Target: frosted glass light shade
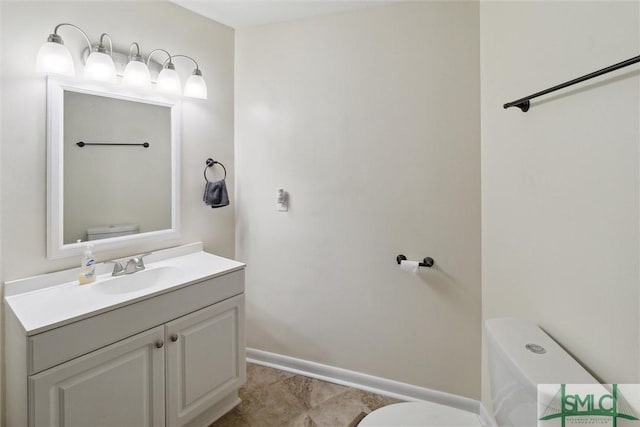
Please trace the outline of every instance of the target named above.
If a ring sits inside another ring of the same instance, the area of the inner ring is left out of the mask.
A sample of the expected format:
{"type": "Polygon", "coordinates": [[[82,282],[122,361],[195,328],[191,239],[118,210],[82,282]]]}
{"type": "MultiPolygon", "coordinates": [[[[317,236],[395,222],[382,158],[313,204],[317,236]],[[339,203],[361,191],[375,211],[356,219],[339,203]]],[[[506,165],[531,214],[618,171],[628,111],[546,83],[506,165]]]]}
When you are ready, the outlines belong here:
{"type": "Polygon", "coordinates": [[[123,84],[130,87],[149,90],[151,89],[151,82],[149,69],[144,62],[132,60],[127,65],[125,68],[123,78],[123,84]]]}
{"type": "Polygon", "coordinates": [[[111,82],[111,83],[115,82],[116,74],[115,66],[111,57],[105,53],[97,52],[92,52],[88,58],[85,65],[84,76],[85,80],[96,81],[111,82]]]}
{"type": "Polygon", "coordinates": [[[206,83],[204,79],[201,75],[193,74],[187,78],[185,85],[184,91],[184,95],[188,97],[203,99],[207,99],[207,88],[206,83]]]}
{"type": "Polygon", "coordinates": [[[164,68],[160,73],[157,80],[156,85],[157,90],[164,93],[174,95],[181,95],[182,91],[182,85],[178,73],[174,69],[168,68],[164,68]]]}
{"type": "Polygon", "coordinates": [[[75,70],[72,57],[68,49],[62,44],[54,42],[45,42],[40,48],[37,55],[36,66],[36,71],[41,73],[67,75],[68,76],[75,76],[75,70]]]}

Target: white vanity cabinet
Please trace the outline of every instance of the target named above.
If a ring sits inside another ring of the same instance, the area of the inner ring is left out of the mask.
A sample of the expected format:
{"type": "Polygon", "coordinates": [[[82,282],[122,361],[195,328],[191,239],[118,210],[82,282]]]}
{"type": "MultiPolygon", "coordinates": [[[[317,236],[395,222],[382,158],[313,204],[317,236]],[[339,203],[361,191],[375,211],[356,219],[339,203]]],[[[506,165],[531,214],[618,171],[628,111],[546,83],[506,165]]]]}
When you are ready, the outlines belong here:
{"type": "Polygon", "coordinates": [[[165,354],[162,347],[164,332],[163,327],[157,327],[55,367],[29,377],[30,399],[33,426],[139,426],[153,427],[165,425],[164,403],[165,399],[165,354]]]}
{"type": "MultiPolygon", "coordinates": [[[[244,296],[238,296],[167,323],[165,327],[167,339],[166,353],[167,409],[167,426],[183,426],[195,419],[231,393],[235,392],[245,381],[244,343],[242,337],[244,313],[244,296]]],[[[205,420],[212,417],[203,416],[205,420]]]]}
{"type": "MultiPolygon", "coordinates": [[[[51,315],[46,322],[37,316],[39,304],[55,303],[53,292],[81,292],[83,297],[91,299],[91,288],[68,284],[6,297],[6,425],[20,427],[66,427],[109,426],[114,427],[207,426],[239,403],[237,392],[246,379],[244,329],[244,265],[228,259],[231,264],[202,280],[191,280],[145,294],[141,292],[119,304],[63,321],[51,323],[51,315]]],[[[195,266],[215,256],[202,252],[192,260],[195,266]]],[[[112,284],[105,279],[104,286],[112,284]]]]}

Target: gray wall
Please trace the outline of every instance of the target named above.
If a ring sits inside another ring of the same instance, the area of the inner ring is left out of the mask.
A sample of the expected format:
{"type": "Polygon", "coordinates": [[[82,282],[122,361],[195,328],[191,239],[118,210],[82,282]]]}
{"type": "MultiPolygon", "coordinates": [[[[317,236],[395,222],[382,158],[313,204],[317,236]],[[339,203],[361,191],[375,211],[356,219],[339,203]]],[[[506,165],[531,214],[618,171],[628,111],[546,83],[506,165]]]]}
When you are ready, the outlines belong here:
{"type": "Polygon", "coordinates": [[[480,236],[479,19],[477,2],[424,2],[401,4],[236,31],[236,158],[238,195],[237,236],[238,258],[247,262],[247,346],[477,398],[480,393],[480,236]],[[433,256],[438,268],[415,275],[400,271],[394,260],[400,252],[413,259],[433,256]],[[275,211],[277,187],[284,187],[290,194],[290,211],[285,213],[275,211]]]}
{"type": "MultiPolygon", "coordinates": [[[[514,316],[534,319],[602,380],[611,383],[640,383],[639,276],[639,208],[640,75],[636,66],[534,101],[528,114],[515,109],[502,110],[503,103],[637,55],[640,48],[640,11],[638,2],[481,2],[482,154],[483,317],[514,316]]],[[[485,403],[489,401],[488,375],[483,377],[485,403]]]]}

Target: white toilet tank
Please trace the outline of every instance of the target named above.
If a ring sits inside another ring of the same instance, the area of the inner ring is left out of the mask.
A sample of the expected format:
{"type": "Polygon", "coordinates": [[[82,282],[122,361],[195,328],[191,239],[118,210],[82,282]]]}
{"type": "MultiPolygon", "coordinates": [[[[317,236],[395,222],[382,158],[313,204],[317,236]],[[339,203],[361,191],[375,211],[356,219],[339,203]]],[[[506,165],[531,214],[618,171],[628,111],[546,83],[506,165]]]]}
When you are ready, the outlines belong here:
{"type": "Polygon", "coordinates": [[[537,325],[529,320],[510,318],[497,318],[485,321],[485,329],[487,340],[490,377],[494,416],[499,426],[516,426],[520,427],[537,425],[537,384],[578,384],[599,383],[595,379],[537,325]]]}
{"type": "Polygon", "coordinates": [[[116,237],[138,233],[138,224],[122,224],[124,225],[102,226],[96,227],[92,227],[87,229],[87,241],[96,240],[116,237]]]}

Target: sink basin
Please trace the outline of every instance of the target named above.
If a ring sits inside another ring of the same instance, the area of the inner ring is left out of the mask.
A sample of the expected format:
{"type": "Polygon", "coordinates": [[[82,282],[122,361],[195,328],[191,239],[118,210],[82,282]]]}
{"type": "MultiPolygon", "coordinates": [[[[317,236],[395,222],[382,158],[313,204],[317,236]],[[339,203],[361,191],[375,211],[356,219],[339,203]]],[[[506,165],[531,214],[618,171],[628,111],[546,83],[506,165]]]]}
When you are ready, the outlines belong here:
{"type": "Polygon", "coordinates": [[[166,266],[159,266],[150,268],[130,274],[114,277],[109,276],[108,278],[102,280],[98,279],[96,283],[92,285],[93,289],[104,294],[122,294],[134,292],[175,281],[181,277],[182,270],[176,267],[166,266]]]}
{"type": "MultiPolygon", "coordinates": [[[[138,303],[144,300],[158,297],[163,300],[169,298],[168,294],[182,289],[189,294],[199,295],[200,289],[207,288],[217,297],[226,298],[244,292],[244,279],[238,281],[236,285],[212,286],[212,279],[236,273],[243,275],[244,264],[204,252],[201,242],[178,247],[159,250],[147,258],[146,269],[132,274],[112,277],[111,272],[113,266],[101,263],[97,265],[96,270],[98,275],[95,282],[83,285],[78,284],[79,268],[74,268],[49,274],[6,282],[4,289],[4,300],[10,309],[5,312],[12,312],[28,336],[33,336],[98,315],[138,303]]],[[[208,292],[206,298],[212,297],[208,292]]]]}

